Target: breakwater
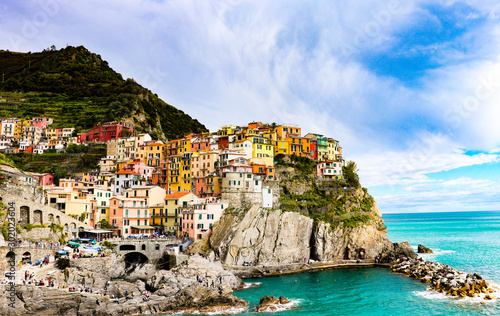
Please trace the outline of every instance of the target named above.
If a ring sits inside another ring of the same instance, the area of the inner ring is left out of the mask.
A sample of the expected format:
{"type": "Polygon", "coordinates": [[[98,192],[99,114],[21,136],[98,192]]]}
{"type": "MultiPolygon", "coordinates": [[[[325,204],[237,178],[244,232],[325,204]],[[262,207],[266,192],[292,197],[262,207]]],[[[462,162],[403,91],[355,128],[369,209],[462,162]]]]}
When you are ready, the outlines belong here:
{"type": "Polygon", "coordinates": [[[408,277],[412,277],[426,283],[430,283],[431,289],[453,296],[460,297],[481,297],[487,300],[496,299],[490,294],[495,292],[495,288],[491,287],[489,283],[476,273],[472,274],[459,271],[447,265],[441,263],[428,261],[421,259],[411,259],[403,258],[391,266],[392,270],[408,277]]]}

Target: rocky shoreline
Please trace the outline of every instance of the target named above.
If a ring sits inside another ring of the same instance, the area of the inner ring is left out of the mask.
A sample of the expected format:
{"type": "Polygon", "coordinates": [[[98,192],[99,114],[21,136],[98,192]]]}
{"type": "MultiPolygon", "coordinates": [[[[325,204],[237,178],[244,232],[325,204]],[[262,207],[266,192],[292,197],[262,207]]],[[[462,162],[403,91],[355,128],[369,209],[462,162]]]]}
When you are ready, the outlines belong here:
{"type": "Polygon", "coordinates": [[[83,259],[73,266],[53,275],[61,287],[51,287],[28,285],[15,285],[16,300],[13,308],[9,306],[10,287],[6,285],[0,286],[0,315],[60,315],[105,316],[157,314],[163,312],[216,312],[244,308],[249,304],[233,295],[233,290],[242,288],[243,282],[228,271],[225,271],[219,263],[209,261],[196,255],[189,258],[186,262],[171,270],[156,270],[154,265],[146,264],[124,278],[114,279],[122,268],[119,262],[110,258],[83,259]],[[76,291],[69,291],[69,288],[76,288],[76,291]],[[110,264],[114,269],[107,269],[110,264]]]}
{"type": "Polygon", "coordinates": [[[430,289],[452,296],[460,298],[469,297],[481,297],[488,301],[496,298],[490,294],[498,290],[492,286],[479,275],[475,273],[473,274],[461,272],[447,265],[440,263],[411,258],[402,258],[391,266],[392,271],[400,273],[407,277],[411,277],[426,283],[430,283],[430,289]]]}

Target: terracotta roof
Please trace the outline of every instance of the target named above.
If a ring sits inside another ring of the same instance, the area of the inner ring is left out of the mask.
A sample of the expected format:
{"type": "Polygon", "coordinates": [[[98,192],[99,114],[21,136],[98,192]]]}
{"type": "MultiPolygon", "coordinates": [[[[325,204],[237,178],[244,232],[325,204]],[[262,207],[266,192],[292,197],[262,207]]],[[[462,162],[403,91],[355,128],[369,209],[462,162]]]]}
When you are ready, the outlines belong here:
{"type": "Polygon", "coordinates": [[[192,192],[174,192],[174,193],[166,195],[165,199],[178,199],[187,195],[192,192]]]}
{"type": "Polygon", "coordinates": [[[130,174],[139,175],[141,174],[137,173],[130,171],[128,171],[122,170],[115,173],[116,174],[130,174]]]}

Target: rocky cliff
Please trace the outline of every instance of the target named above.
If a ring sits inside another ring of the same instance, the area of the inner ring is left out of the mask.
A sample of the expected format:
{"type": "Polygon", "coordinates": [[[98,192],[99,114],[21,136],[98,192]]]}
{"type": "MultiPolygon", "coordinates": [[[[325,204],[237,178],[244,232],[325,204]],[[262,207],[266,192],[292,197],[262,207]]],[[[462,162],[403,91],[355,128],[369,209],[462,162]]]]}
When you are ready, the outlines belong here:
{"type": "Polygon", "coordinates": [[[292,160],[288,160],[282,165],[277,165],[276,169],[281,192],[279,209],[267,209],[254,205],[248,211],[235,209],[223,216],[219,222],[214,225],[212,236],[194,247],[195,251],[213,252],[225,265],[242,265],[246,262],[250,262],[254,265],[275,265],[296,263],[311,259],[318,261],[351,260],[356,259],[374,259],[378,254],[384,256],[394,250],[393,244],[389,241],[386,228],[381,217],[381,213],[374,200],[365,189],[349,186],[344,180],[319,180],[314,177],[314,165],[306,160],[300,160],[294,164],[292,160]]]}

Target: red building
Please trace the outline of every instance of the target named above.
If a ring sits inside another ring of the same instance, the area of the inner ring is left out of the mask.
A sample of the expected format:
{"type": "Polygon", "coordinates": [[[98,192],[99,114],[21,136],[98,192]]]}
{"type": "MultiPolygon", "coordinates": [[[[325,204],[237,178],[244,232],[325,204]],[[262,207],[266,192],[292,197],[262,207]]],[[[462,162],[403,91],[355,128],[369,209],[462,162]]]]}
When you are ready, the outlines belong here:
{"type": "Polygon", "coordinates": [[[310,151],[309,158],[317,160],[316,159],[318,158],[317,147],[317,140],[311,139],[310,151]]]}
{"type": "Polygon", "coordinates": [[[96,126],[91,130],[87,133],[80,133],[78,140],[80,143],[93,142],[97,142],[104,143],[109,140],[124,137],[128,134],[133,134],[134,128],[132,124],[128,124],[123,122],[108,122],[96,126]]]}

